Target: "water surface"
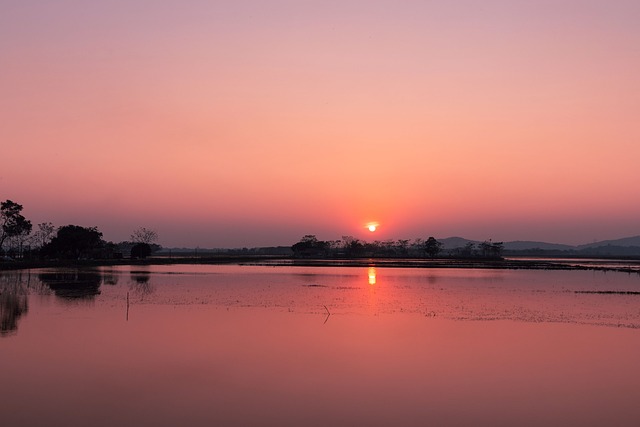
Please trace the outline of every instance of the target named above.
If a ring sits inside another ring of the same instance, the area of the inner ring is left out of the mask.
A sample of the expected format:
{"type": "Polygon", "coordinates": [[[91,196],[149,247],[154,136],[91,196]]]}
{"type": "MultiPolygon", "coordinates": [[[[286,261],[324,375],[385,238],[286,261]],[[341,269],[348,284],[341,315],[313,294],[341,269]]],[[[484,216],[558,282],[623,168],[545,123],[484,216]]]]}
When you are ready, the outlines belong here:
{"type": "Polygon", "coordinates": [[[20,426],[151,425],[508,425],[637,425],[640,373],[636,367],[640,349],[640,284],[637,275],[581,271],[560,271],[222,266],[180,265],[97,268],[90,270],[35,270],[0,274],[2,325],[0,344],[0,412],[4,425],[20,426]]]}

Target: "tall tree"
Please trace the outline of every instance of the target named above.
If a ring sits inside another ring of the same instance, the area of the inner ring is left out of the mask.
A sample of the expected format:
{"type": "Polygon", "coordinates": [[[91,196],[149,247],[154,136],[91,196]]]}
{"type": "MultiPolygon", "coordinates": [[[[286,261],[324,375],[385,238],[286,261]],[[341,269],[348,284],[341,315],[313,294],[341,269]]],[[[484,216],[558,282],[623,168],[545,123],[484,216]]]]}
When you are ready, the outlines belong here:
{"type": "Polygon", "coordinates": [[[408,253],[409,240],[407,239],[401,239],[397,240],[396,246],[398,250],[398,254],[402,256],[406,256],[408,253]]]}
{"type": "Polygon", "coordinates": [[[503,242],[493,242],[491,240],[480,243],[480,250],[484,258],[491,258],[498,259],[502,258],[503,242]]]}
{"type": "Polygon", "coordinates": [[[31,222],[24,217],[21,213],[23,206],[10,200],[6,200],[0,204],[0,249],[1,249],[6,239],[21,236],[26,236],[31,232],[32,226],[31,222]]]}
{"type": "Polygon", "coordinates": [[[472,242],[467,242],[464,247],[460,249],[460,256],[464,257],[465,258],[469,258],[474,256],[476,245],[472,242]]]}
{"type": "Polygon", "coordinates": [[[429,237],[424,244],[424,249],[427,254],[432,258],[436,257],[440,252],[442,248],[442,243],[438,241],[433,237],[429,237]]]}
{"type": "Polygon", "coordinates": [[[491,245],[491,253],[492,257],[497,258],[502,258],[502,254],[504,246],[503,242],[493,242],[491,245]]]}
{"type": "Polygon", "coordinates": [[[133,232],[130,238],[133,243],[142,243],[150,245],[156,242],[158,238],[158,233],[154,230],[142,227],[137,229],[133,232]]]}
{"type": "Polygon", "coordinates": [[[492,250],[491,251],[492,246],[491,242],[486,240],[479,244],[479,248],[481,255],[481,257],[486,258],[491,258],[491,254],[492,250]]]}
{"type": "Polygon", "coordinates": [[[54,225],[50,222],[42,223],[37,224],[38,230],[34,234],[33,238],[34,244],[38,247],[44,247],[51,239],[55,233],[55,229],[54,225]]]}

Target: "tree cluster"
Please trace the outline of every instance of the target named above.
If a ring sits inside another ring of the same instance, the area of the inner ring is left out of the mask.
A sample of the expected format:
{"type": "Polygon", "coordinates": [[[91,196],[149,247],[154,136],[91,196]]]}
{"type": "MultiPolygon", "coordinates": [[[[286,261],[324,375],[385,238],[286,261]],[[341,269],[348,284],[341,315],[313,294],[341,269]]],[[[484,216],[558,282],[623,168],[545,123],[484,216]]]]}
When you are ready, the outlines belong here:
{"type": "Polygon", "coordinates": [[[321,241],[314,235],[305,235],[301,240],[292,246],[295,257],[304,258],[359,258],[364,257],[397,258],[405,257],[416,258],[428,256],[434,258],[442,252],[442,244],[432,237],[425,240],[419,238],[412,241],[405,239],[368,242],[349,236],[344,236],[339,240],[321,241]]]}
{"type": "Polygon", "coordinates": [[[76,225],[67,225],[56,228],[52,223],[48,222],[37,224],[37,229],[32,233],[32,223],[22,215],[23,206],[10,200],[6,200],[0,204],[0,254],[2,260],[9,260],[35,258],[69,260],[106,259],[122,258],[125,254],[138,259],[146,258],[161,247],[155,243],[158,237],[157,232],[143,227],[135,230],[131,236],[131,241],[116,243],[105,241],[102,233],[95,227],[84,227],[76,225]]]}
{"type": "Polygon", "coordinates": [[[32,228],[32,223],[21,214],[23,206],[10,200],[7,200],[0,203],[0,251],[7,241],[11,247],[17,247],[21,252],[25,241],[31,232],[32,228]]]}
{"type": "Polygon", "coordinates": [[[503,242],[495,243],[490,241],[477,244],[469,242],[465,247],[447,250],[444,249],[443,244],[433,237],[429,237],[425,240],[418,237],[412,241],[403,239],[382,241],[366,242],[350,236],[344,236],[339,240],[321,241],[314,235],[306,235],[291,247],[295,257],[302,258],[365,258],[369,257],[384,258],[465,258],[500,259],[503,251],[503,242]]]}
{"type": "Polygon", "coordinates": [[[325,241],[319,241],[315,235],[305,235],[301,240],[292,246],[292,249],[295,255],[299,257],[322,257],[327,256],[330,252],[330,243],[325,241]]]}

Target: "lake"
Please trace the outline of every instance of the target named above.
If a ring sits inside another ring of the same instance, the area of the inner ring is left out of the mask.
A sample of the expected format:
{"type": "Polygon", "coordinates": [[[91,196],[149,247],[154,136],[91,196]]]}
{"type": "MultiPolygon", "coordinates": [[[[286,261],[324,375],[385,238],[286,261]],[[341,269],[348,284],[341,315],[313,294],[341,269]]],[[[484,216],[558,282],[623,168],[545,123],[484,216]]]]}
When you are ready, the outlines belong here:
{"type": "Polygon", "coordinates": [[[636,426],[640,419],[640,275],[609,272],[351,267],[285,267],[225,265],[110,266],[91,269],[46,269],[0,272],[0,305],[2,326],[0,340],[0,422],[6,426],[173,426],[177,425],[302,426],[480,426],[601,425],[636,426]]]}

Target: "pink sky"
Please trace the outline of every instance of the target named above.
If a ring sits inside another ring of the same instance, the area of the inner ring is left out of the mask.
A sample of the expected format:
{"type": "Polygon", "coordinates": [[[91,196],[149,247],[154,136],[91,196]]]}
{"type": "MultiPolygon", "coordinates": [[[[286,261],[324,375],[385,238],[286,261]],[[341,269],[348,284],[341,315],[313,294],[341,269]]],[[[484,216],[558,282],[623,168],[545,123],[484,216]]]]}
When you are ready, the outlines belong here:
{"type": "Polygon", "coordinates": [[[349,234],[366,240],[460,236],[481,240],[541,240],[573,244],[640,234],[640,2],[634,1],[223,1],[24,1],[0,3],[0,198],[20,202],[31,221],[98,226],[108,240],[121,241],[139,226],[156,229],[164,246],[236,247],[292,244],[306,233],[333,240],[349,234]],[[364,228],[371,220],[381,224],[375,235],[364,228]]]}

